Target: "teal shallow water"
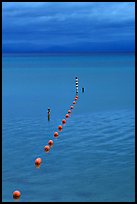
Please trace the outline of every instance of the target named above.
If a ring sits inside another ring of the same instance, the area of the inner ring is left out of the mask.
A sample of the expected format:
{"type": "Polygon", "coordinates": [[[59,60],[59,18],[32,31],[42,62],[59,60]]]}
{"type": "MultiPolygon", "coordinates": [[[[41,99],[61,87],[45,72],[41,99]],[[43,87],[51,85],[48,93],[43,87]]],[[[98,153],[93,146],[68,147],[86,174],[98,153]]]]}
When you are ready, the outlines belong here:
{"type": "Polygon", "coordinates": [[[134,183],[135,179],[134,165],[134,133],[135,129],[134,120],[134,56],[130,55],[114,56],[108,56],[48,56],[30,57],[26,56],[20,57],[7,56],[3,58],[3,106],[2,143],[2,197],[3,201],[13,201],[12,197],[12,193],[15,189],[19,189],[22,194],[20,201],[89,201],[93,202],[102,201],[134,201],[135,193],[134,183]],[[54,139],[53,135],[54,132],[60,124],[71,104],[75,95],[75,76],[79,77],[79,99],[71,115],[58,138],[54,139]],[[54,140],[54,145],[48,155],[42,150],[50,138],[54,140]],[[36,169],[34,165],[35,158],[40,156],[44,160],[40,169],[36,169]],[[49,123],[47,120],[47,109],[49,105],[51,108],[51,119],[49,123]],[[85,86],[85,93],[81,93],[81,86],[85,86]]]}

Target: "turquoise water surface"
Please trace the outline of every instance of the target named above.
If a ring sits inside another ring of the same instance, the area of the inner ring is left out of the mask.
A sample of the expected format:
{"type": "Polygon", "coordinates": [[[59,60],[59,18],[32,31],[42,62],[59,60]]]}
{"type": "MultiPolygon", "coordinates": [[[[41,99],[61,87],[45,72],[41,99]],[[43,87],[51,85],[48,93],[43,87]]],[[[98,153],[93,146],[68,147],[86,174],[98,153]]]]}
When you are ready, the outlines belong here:
{"type": "Polygon", "coordinates": [[[134,54],[103,54],[81,55],[25,55],[3,55],[2,78],[2,180],[2,198],[3,202],[9,201],[13,203],[12,192],[17,189],[21,191],[21,196],[20,201],[46,201],[53,202],[61,201],[109,202],[117,201],[126,202],[135,201],[135,158],[134,151],[135,143],[134,89],[134,77],[135,73],[134,54]],[[70,117],[60,133],[58,138],[54,139],[54,134],[71,105],[75,96],[75,77],[77,76],[79,80],[79,98],[70,117]],[[50,138],[54,140],[54,145],[49,153],[45,153],[43,149],[50,138]],[[39,169],[35,168],[34,162],[36,157],[41,157],[43,161],[39,169]],[[47,121],[47,110],[49,106],[51,109],[51,120],[47,121]],[[82,87],[85,87],[85,93],[81,91],[82,87]]]}

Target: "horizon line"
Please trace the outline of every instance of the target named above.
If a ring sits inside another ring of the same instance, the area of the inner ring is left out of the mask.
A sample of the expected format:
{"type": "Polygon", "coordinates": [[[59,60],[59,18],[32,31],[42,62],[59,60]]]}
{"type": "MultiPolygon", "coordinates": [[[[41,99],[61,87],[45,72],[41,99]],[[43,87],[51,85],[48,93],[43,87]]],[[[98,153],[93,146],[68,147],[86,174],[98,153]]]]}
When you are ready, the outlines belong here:
{"type": "Polygon", "coordinates": [[[118,54],[122,53],[120,54],[124,53],[128,53],[135,54],[135,51],[115,51],[111,52],[113,51],[108,52],[110,51],[106,52],[100,52],[97,51],[93,52],[2,52],[2,54],[52,54],[50,55],[55,54],[57,55],[58,53],[59,55],[62,54],[75,54],[73,55],[78,54],[117,54],[118,52],[118,54]]]}

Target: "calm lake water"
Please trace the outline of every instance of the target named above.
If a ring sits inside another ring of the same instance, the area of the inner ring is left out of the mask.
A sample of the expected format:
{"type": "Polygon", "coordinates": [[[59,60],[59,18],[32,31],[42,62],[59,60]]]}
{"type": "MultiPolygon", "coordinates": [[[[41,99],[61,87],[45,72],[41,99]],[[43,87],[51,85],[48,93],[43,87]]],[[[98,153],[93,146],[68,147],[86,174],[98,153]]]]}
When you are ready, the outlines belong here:
{"type": "Polygon", "coordinates": [[[134,54],[100,54],[98,55],[3,55],[2,78],[2,181],[2,198],[3,202],[14,202],[12,196],[12,192],[17,189],[21,191],[21,195],[20,202],[43,201],[55,202],[70,201],[111,202],[115,201],[128,202],[135,201],[135,148],[135,96],[134,98],[135,75],[134,54]],[[54,134],[71,105],[75,96],[75,77],[77,76],[79,80],[79,99],[73,110],[71,115],[63,129],[58,138],[54,140],[54,134]],[[49,139],[53,139],[54,145],[49,153],[45,153],[43,149],[49,139]],[[39,169],[35,167],[34,162],[36,157],[41,157],[43,161],[39,169]],[[47,110],[49,106],[51,109],[51,120],[47,121],[47,110]],[[85,93],[81,91],[82,87],[85,87],[85,93]]]}

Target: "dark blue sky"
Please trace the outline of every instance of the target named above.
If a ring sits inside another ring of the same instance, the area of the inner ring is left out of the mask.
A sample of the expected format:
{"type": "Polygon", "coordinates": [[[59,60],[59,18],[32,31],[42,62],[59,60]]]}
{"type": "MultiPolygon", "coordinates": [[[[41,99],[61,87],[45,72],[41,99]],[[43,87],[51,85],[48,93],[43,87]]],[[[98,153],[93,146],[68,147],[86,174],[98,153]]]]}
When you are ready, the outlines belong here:
{"type": "Polygon", "coordinates": [[[56,52],[54,53],[63,52],[130,52],[134,51],[135,31],[135,2],[63,2],[31,2],[10,2],[4,3],[3,1],[2,6],[2,46],[3,52],[56,52]]]}

